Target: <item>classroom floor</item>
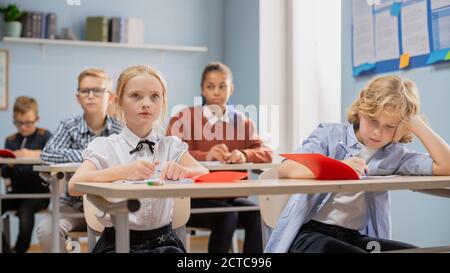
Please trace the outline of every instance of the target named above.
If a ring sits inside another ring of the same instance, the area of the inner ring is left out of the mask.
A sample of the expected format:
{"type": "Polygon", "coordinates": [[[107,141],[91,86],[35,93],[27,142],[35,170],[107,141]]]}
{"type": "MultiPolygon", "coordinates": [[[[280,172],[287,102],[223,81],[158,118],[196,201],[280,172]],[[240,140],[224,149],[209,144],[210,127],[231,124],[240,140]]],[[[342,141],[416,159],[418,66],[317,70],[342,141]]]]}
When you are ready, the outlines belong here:
{"type": "MultiPolygon", "coordinates": [[[[191,252],[194,253],[206,253],[207,249],[208,237],[200,236],[198,237],[191,237],[191,242],[190,240],[191,248],[191,252]]],[[[41,252],[40,247],[38,244],[33,244],[35,245],[31,245],[29,251],[26,253],[39,253],[41,252]]],[[[88,247],[87,242],[81,242],[81,252],[83,253],[87,253],[88,251],[88,247]]],[[[242,253],[243,245],[243,241],[239,239],[239,248],[242,253]]]]}

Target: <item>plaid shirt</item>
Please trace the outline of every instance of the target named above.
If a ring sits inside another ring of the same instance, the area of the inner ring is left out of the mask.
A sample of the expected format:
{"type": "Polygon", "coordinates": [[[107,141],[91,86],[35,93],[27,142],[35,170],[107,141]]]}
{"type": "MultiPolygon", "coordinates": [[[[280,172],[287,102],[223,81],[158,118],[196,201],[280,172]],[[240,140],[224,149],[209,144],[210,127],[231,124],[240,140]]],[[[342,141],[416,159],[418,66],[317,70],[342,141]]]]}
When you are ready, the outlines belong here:
{"type": "MultiPolygon", "coordinates": [[[[82,162],[82,158],[81,153],[87,146],[89,142],[93,140],[96,136],[89,128],[83,116],[78,116],[61,121],[59,126],[56,132],[46,145],[43,150],[41,158],[44,162],[51,163],[59,163],[82,162]]],[[[99,136],[108,136],[114,134],[120,134],[122,126],[116,119],[107,116],[106,126],[99,136]]]]}
{"type": "MultiPolygon", "coordinates": [[[[93,140],[97,136],[90,130],[83,116],[77,116],[62,121],[58,127],[56,132],[53,136],[47,143],[42,152],[41,157],[42,160],[47,163],[59,163],[82,162],[82,151],[87,147],[89,142],[93,140]]],[[[108,116],[106,120],[106,126],[100,134],[99,136],[108,136],[114,134],[118,134],[121,132],[122,126],[120,122],[113,118],[108,116]]],[[[82,206],[81,198],[77,197],[71,197],[66,192],[66,196],[62,197],[62,202],[70,206],[81,210],[82,206]]]]}

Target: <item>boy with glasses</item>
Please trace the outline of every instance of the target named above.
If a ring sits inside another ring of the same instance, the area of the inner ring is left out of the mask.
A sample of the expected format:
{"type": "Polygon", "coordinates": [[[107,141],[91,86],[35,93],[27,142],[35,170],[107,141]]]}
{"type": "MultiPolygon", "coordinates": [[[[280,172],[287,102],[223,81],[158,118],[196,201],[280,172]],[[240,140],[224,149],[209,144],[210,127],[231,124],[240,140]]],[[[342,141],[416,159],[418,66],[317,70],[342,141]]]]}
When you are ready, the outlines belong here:
{"type": "MultiPolygon", "coordinates": [[[[88,143],[98,136],[107,136],[120,133],[122,126],[119,121],[108,114],[110,108],[113,104],[115,96],[112,92],[112,83],[111,79],[103,70],[97,69],[88,69],[80,73],[78,80],[78,86],[76,94],[77,101],[82,107],[84,114],[71,118],[63,120],[60,124],[55,134],[46,145],[41,156],[42,160],[49,163],[57,163],[82,162],[81,152],[87,147],[88,143]]],[[[65,247],[65,239],[69,231],[86,231],[87,227],[84,218],[61,217],[60,222],[60,249],[64,251],[65,247]]],[[[51,252],[52,242],[52,226],[51,217],[49,216],[38,225],[37,232],[42,252],[51,252]]],[[[61,212],[65,214],[82,212],[82,199],[78,197],[73,197],[66,194],[61,199],[61,212]]]]}
{"type": "MultiPolygon", "coordinates": [[[[50,138],[52,134],[45,129],[37,128],[36,125],[39,120],[38,109],[38,105],[35,99],[29,97],[21,96],[16,99],[13,110],[14,123],[18,130],[18,132],[6,138],[5,148],[12,150],[16,157],[39,158],[41,154],[41,151],[50,138]]],[[[34,225],[34,217],[35,213],[48,207],[49,199],[10,199],[2,200],[2,214],[7,211],[16,210],[19,220],[19,234],[14,249],[15,252],[23,253],[27,251],[29,247],[34,225]]],[[[2,177],[11,181],[8,193],[49,193],[48,188],[38,174],[32,170],[32,165],[16,165],[14,166],[2,165],[1,172],[2,177]]],[[[4,238],[3,249],[6,252],[11,251],[7,241],[4,238]]]]}

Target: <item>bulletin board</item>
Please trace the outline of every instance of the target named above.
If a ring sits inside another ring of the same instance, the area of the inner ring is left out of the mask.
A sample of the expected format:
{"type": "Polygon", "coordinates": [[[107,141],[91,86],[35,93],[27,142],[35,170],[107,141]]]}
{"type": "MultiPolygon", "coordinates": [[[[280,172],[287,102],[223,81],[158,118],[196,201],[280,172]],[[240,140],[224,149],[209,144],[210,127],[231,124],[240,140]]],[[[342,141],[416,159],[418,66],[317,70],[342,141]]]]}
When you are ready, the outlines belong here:
{"type": "Polygon", "coordinates": [[[366,74],[375,74],[416,68],[450,61],[450,0],[379,0],[375,1],[359,0],[352,0],[352,54],[353,76],[357,77],[366,74]]]}

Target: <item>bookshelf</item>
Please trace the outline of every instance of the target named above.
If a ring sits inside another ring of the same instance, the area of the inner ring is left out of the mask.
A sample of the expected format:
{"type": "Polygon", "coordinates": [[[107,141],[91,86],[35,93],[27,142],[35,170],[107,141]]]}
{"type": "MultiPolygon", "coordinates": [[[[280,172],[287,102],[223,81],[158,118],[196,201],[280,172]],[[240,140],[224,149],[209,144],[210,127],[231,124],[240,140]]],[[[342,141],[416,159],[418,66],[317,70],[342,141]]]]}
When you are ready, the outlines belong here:
{"type": "Polygon", "coordinates": [[[129,49],[146,50],[163,51],[167,51],[190,52],[207,52],[209,48],[200,46],[191,46],[169,45],[147,44],[126,44],[122,43],[102,42],[85,41],[75,40],[68,40],[46,39],[30,38],[26,38],[4,37],[1,42],[8,43],[35,44],[40,45],[44,49],[47,45],[64,46],[87,47],[97,47],[108,48],[129,49]]]}

